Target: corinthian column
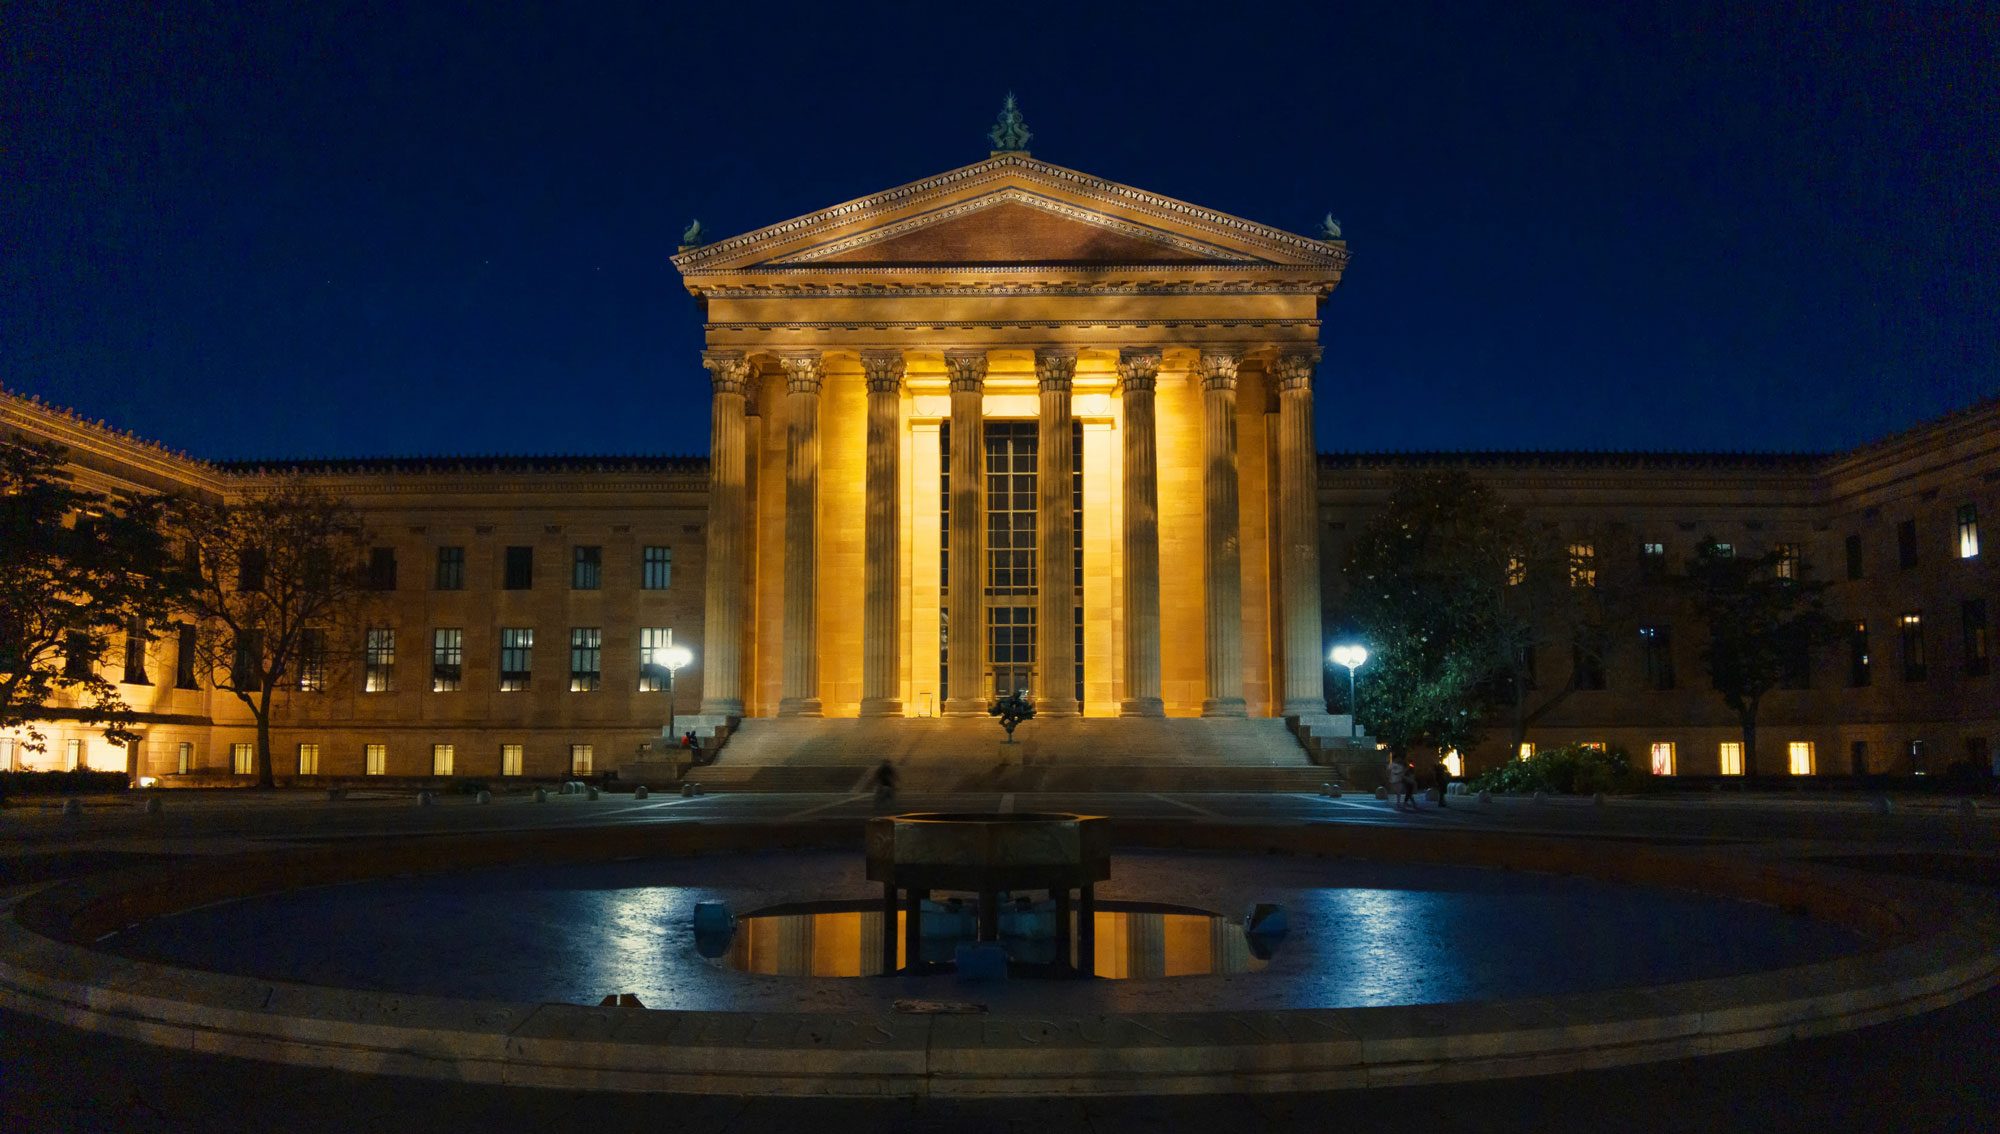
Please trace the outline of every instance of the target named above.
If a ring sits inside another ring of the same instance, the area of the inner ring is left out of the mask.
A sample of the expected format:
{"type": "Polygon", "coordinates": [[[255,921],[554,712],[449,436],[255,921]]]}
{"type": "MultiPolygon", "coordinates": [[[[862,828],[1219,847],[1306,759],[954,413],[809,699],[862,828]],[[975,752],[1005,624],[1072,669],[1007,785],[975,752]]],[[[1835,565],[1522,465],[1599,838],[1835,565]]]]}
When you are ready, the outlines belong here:
{"type": "Polygon", "coordinates": [[[1036,351],[1035,362],[1039,387],[1037,539],[1037,636],[1038,654],[1036,706],[1039,715],[1063,717],[1078,715],[1080,707],[1075,692],[1075,615],[1072,408],[1072,385],[1077,359],[1074,349],[1045,349],[1036,351]]]}
{"type": "Polygon", "coordinates": [[[1157,717],[1164,715],[1161,687],[1157,464],[1155,389],[1161,358],[1157,351],[1121,350],[1119,368],[1123,418],[1124,695],[1120,703],[1120,716],[1157,717]]]}
{"type": "Polygon", "coordinates": [[[901,391],[905,368],[901,351],[866,351],[860,356],[868,390],[867,413],[865,503],[862,716],[900,716],[899,584],[901,522],[900,495],[900,433],[901,391]]]}
{"type": "Polygon", "coordinates": [[[942,709],[946,716],[981,716],[987,711],[982,688],[985,667],[984,584],[984,531],[983,386],[988,364],[984,350],[947,350],[944,359],[950,380],[950,520],[949,524],[947,628],[949,692],[942,709]]]}
{"type": "Polygon", "coordinates": [[[1322,639],[1316,448],[1314,437],[1312,375],[1320,354],[1317,348],[1284,351],[1272,369],[1279,388],[1279,521],[1283,683],[1283,716],[1325,713],[1326,709],[1322,639]]]}
{"type": "Polygon", "coordinates": [[[1199,358],[1199,375],[1203,390],[1205,619],[1207,695],[1202,706],[1202,716],[1243,716],[1241,641],[1242,625],[1236,419],[1236,385],[1240,351],[1203,348],[1199,358]]]}
{"type": "Polygon", "coordinates": [[[820,449],[818,412],[823,372],[818,352],[803,352],[781,356],[787,379],[787,462],[784,579],[782,682],[779,716],[820,716],[817,640],[817,498],[820,449]]]}
{"type": "Polygon", "coordinates": [[[707,351],[702,364],[711,372],[713,391],[705,574],[705,615],[702,639],[703,713],[739,717],[744,713],[742,688],[743,568],[746,522],[745,392],[750,367],[740,351],[707,351]]]}

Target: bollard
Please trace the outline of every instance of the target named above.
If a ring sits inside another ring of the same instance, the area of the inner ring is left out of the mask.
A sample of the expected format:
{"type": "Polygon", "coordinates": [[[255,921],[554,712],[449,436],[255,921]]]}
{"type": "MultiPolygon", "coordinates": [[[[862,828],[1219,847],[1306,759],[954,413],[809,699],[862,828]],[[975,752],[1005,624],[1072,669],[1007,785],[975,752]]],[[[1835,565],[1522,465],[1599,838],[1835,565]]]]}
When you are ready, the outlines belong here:
{"type": "Polygon", "coordinates": [[[694,786],[692,782],[683,782],[680,793],[683,798],[692,798],[694,794],[694,786]]]}
{"type": "Polygon", "coordinates": [[[693,794],[698,797],[705,795],[705,790],[702,785],[698,783],[691,784],[693,790],[693,794]]]}
{"type": "Polygon", "coordinates": [[[1600,791],[1593,793],[1592,799],[1593,805],[1602,807],[1605,803],[1606,798],[1604,793],[1600,791]]]}
{"type": "Polygon", "coordinates": [[[1539,804],[1544,804],[1548,802],[1548,795],[1546,791],[1542,790],[1537,790],[1533,793],[1532,802],[1539,804]]]}
{"type": "Polygon", "coordinates": [[[1385,801],[1389,799],[1388,791],[1386,787],[1379,787],[1375,789],[1375,799],[1385,801]]]}
{"type": "Polygon", "coordinates": [[[588,800],[594,801],[600,798],[600,791],[594,786],[590,786],[586,788],[586,795],[588,800]]]}
{"type": "Polygon", "coordinates": [[[1490,790],[1483,789],[1477,793],[1476,799],[1478,804],[1483,807],[1490,806],[1492,799],[1492,795],[1490,790]]]}
{"type": "Polygon", "coordinates": [[[417,797],[417,802],[420,807],[426,807],[433,806],[436,802],[432,793],[428,790],[419,790],[417,797]]]}
{"type": "Polygon", "coordinates": [[[477,804],[490,804],[492,799],[490,791],[483,789],[478,791],[475,797],[477,804]]]}
{"type": "Polygon", "coordinates": [[[326,798],[328,802],[339,801],[342,797],[342,790],[338,788],[328,788],[326,791],[326,798]]]}
{"type": "Polygon", "coordinates": [[[80,817],[82,813],[82,805],[80,799],[70,798],[65,800],[62,806],[62,814],[66,817],[80,817]]]}
{"type": "Polygon", "coordinates": [[[144,802],[144,812],[149,815],[158,815],[162,813],[163,807],[162,801],[158,795],[149,795],[144,802]]]}
{"type": "Polygon", "coordinates": [[[636,787],[633,793],[635,800],[643,800],[648,798],[649,792],[646,785],[641,784],[636,787]]]}
{"type": "Polygon", "coordinates": [[[1972,818],[1976,816],[1979,810],[1977,804],[1971,798],[1961,798],[1957,805],[1957,811],[1960,816],[1967,818],[1972,818]]]}
{"type": "Polygon", "coordinates": [[[549,797],[546,789],[542,787],[536,787],[533,797],[535,802],[540,803],[546,803],[549,797]]]}
{"type": "Polygon", "coordinates": [[[1871,808],[1876,815],[1889,815],[1893,810],[1893,802],[1888,796],[1878,795],[1871,800],[1871,808]]]}

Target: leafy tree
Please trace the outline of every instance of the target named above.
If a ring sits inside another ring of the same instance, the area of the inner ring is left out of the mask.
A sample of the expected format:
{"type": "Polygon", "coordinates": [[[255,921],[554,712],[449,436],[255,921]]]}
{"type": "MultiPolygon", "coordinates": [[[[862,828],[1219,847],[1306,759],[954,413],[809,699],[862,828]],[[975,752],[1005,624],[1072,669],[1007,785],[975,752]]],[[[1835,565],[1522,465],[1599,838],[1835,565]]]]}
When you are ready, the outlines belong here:
{"type": "Polygon", "coordinates": [[[1503,632],[1507,638],[1503,654],[1505,673],[1500,695],[1511,711],[1511,752],[1517,752],[1530,729],[1580,689],[1590,687],[1589,675],[1603,673],[1611,643],[1632,619],[1634,566],[1607,554],[1613,543],[1609,532],[1599,527],[1585,527],[1539,539],[1526,539],[1510,560],[1503,632]],[[1543,658],[1560,659],[1562,682],[1538,690],[1535,671],[1543,658]]]}
{"type": "Polygon", "coordinates": [[[1762,700],[1770,690],[1777,688],[1829,623],[1820,601],[1827,584],[1807,579],[1804,565],[1777,550],[1755,558],[1730,555],[1711,537],[1705,539],[1690,564],[1684,583],[1696,612],[1706,625],[1707,639],[1702,656],[1713,685],[1740,720],[1745,776],[1757,777],[1756,722],[1762,700]]]}
{"type": "Polygon", "coordinates": [[[115,636],[161,624],[175,596],[179,578],[160,524],[162,500],[149,496],[118,500],[74,486],[64,474],[65,450],[52,444],[0,440],[0,729],[22,729],[28,750],[41,751],[47,739],[35,722],[61,716],[101,727],[112,742],[128,743],[138,738],[128,727],[133,713],[97,666],[115,636]]]}
{"type": "Polygon", "coordinates": [[[1348,613],[1371,652],[1365,708],[1370,731],[1392,745],[1469,749],[1485,726],[1494,704],[1495,677],[1504,672],[1512,643],[1518,638],[1508,606],[1508,570],[1523,541],[1521,519],[1483,484],[1462,471],[1414,472],[1399,479],[1383,509],[1365,525],[1345,565],[1348,613]]]}
{"type": "Polygon", "coordinates": [[[322,687],[359,647],[361,625],[370,599],[362,577],[368,537],[351,506],[294,479],[233,504],[180,500],[173,518],[196,547],[196,564],[185,605],[198,621],[197,640],[201,664],[218,688],[225,688],[246,705],[255,719],[259,785],[274,784],[270,729],[276,694],[322,687]]]}

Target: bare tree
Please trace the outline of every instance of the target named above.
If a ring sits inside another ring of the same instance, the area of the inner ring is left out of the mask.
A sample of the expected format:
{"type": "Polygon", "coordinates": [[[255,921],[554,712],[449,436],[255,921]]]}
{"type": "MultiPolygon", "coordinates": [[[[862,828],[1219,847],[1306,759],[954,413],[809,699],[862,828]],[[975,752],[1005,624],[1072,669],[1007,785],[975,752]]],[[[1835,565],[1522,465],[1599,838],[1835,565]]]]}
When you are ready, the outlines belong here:
{"type": "Polygon", "coordinates": [[[1741,728],[1744,776],[1753,781],[1758,777],[1756,726],[1762,698],[1784,681],[1788,671],[1809,663],[1815,639],[1822,637],[1830,622],[1821,605],[1827,583],[1806,578],[1805,568],[1779,549],[1756,557],[1738,557],[1711,536],[1704,539],[1683,583],[1709,634],[1702,656],[1714,688],[1738,717],[1741,728]]]}
{"type": "Polygon", "coordinates": [[[1595,687],[1605,668],[1613,641],[1632,619],[1637,573],[1623,558],[1606,553],[1613,546],[1608,529],[1588,525],[1561,534],[1544,530],[1542,538],[1526,541],[1509,563],[1509,585],[1505,593],[1507,642],[1504,660],[1513,720],[1510,753],[1518,752],[1530,729],[1580,689],[1595,687]],[[1540,660],[1553,655],[1561,660],[1562,682],[1546,689],[1536,687],[1540,660]]]}
{"type": "Polygon", "coordinates": [[[274,785],[270,729],[277,694],[318,689],[328,680],[328,668],[351,656],[371,597],[363,580],[367,538],[357,514],[347,503],[294,479],[233,504],[181,501],[174,512],[177,525],[193,543],[197,555],[185,607],[196,618],[199,656],[216,687],[227,689],[248,707],[256,722],[259,786],[274,785]]]}
{"type": "Polygon", "coordinates": [[[63,473],[64,449],[55,445],[0,441],[0,729],[22,729],[28,750],[41,751],[46,739],[35,722],[62,716],[103,728],[107,738],[122,744],[137,738],[128,728],[133,713],[98,667],[115,634],[141,634],[163,619],[180,581],[160,527],[162,500],[149,496],[118,500],[75,487],[63,473]]]}

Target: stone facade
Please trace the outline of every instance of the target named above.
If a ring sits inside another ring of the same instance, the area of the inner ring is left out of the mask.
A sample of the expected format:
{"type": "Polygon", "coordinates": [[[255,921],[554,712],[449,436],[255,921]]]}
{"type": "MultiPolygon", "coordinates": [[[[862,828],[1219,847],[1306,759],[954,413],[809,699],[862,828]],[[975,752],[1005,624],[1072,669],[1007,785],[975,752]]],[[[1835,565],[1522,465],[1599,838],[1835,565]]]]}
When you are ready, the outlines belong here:
{"type": "MultiPolygon", "coordinates": [[[[381,775],[431,775],[434,745],[451,745],[454,776],[559,776],[584,752],[603,770],[661,736],[669,695],[639,688],[641,635],[668,629],[696,658],[678,677],[674,711],[710,723],[743,716],[982,716],[998,681],[1029,681],[1044,714],[1304,717],[1326,712],[1326,648],[1343,615],[1338,568],[1351,538],[1400,470],[1419,464],[1471,467],[1559,538],[1599,541],[1605,571],[1639,570],[1641,545],[1658,543],[1672,563],[1710,533],[1746,551],[1791,543],[1833,586],[1828,608],[1871,631],[1871,682],[1851,689],[1846,658],[1823,657],[1809,688],[1772,695],[1762,770],[1785,771],[1791,741],[1812,744],[1814,771],[1937,769],[2000,738],[1990,667],[1970,655],[2000,612],[1992,552],[1959,557],[1958,520],[1996,517],[1996,402],[1846,455],[1769,457],[1559,454],[1316,455],[1313,391],[1340,354],[1321,362],[1318,311],[1345,272],[1345,245],[1297,236],[1005,152],[988,160],[673,257],[706,316],[704,356],[714,395],[710,459],[405,460],[230,468],[171,454],[31,401],[0,394],[0,427],[69,446],[79,480],[112,491],[254,492],[273,473],[297,474],[352,501],[400,569],[378,620],[396,633],[396,687],[288,695],[273,761],[286,772],[300,744],[319,744],[319,776],[364,775],[368,745],[387,745],[381,775]],[[533,629],[533,678],[524,691],[498,690],[499,633],[533,629]],[[602,674],[595,690],[570,689],[571,633],[597,630],[602,674]],[[461,630],[461,687],[433,690],[432,650],[438,629],[461,630]],[[1928,665],[1906,682],[1897,654],[1906,615],[1917,614],[1928,665]],[[509,548],[532,548],[532,585],[509,589],[500,578],[509,548]],[[464,589],[437,588],[439,548],[464,549],[464,589]],[[672,557],[666,586],[642,586],[648,547],[672,557]],[[597,548],[598,586],[573,585],[577,549],[597,548]],[[1897,525],[1914,523],[1915,561],[1902,567],[1897,525]],[[1848,537],[1862,545],[1861,578],[1846,578],[1848,537]]],[[[1734,722],[1700,677],[1697,627],[1665,609],[1640,614],[1672,634],[1673,688],[1642,688],[1637,647],[1609,650],[1605,688],[1574,693],[1530,731],[1533,742],[1673,743],[1678,774],[1714,773],[1734,722]]],[[[193,744],[191,775],[228,773],[231,746],[251,739],[248,717],[226,692],[172,689],[171,643],[148,646],[152,685],[128,689],[147,736],[133,757],[58,726],[44,764],[65,762],[64,742],[83,737],[89,762],[172,779],[193,744]]],[[[1497,740],[1470,761],[1506,758],[1497,740]]]]}

